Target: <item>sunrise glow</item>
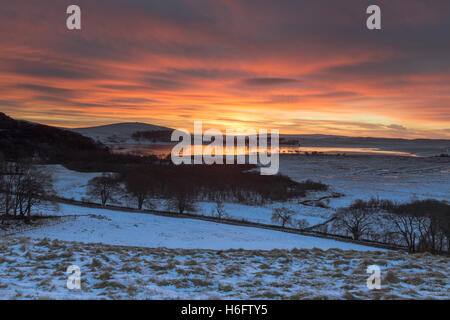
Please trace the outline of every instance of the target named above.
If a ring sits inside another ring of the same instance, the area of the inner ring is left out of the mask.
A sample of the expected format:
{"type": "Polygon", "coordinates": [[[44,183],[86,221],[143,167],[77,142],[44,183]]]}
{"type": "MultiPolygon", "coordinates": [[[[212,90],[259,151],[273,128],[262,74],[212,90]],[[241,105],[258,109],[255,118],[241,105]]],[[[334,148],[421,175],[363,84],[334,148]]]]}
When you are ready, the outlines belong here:
{"type": "Polygon", "coordinates": [[[432,8],[421,1],[412,1],[406,8],[401,1],[389,1],[384,5],[383,30],[371,32],[365,28],[365,1],[348,1],[344,7],[337,1],[295,1],[282,4],[274,1],[127,1],[127,6],[123,6],[123,1],[77,1],[83,11],[83,28],[79,32],[65,29],[65,1],[39,1],[39,5],[29,1],[18,0],[2,3],[0,26],[0,110],[13,117],[63,127],[83,127],[121,122],[144,122],[175,128],[191,128],[194,121],[201,120],[208,126],[222,129],[277,128],[282,133],[314,133],[343,135],[412,138],[450,138],[450,73],[448,35],[449,25],[447,1],[434,1],[432,8]]]}

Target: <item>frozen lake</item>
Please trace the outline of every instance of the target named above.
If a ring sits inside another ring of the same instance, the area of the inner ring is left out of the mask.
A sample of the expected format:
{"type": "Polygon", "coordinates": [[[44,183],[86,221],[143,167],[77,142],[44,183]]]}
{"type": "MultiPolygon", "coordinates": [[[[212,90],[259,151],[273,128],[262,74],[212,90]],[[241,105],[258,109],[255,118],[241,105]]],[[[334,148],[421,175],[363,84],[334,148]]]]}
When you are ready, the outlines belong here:
{"type": "MultiPolygon", "coordinates": [[[[351,155],[357,154],[372,155],[386,155],[409,156],[415,157],[417,155],[413,153],[393,150],[385,150],[375,147],[339,147],[341,146],[330,147],[314,146],[316,147],[298,146],[283,146],[283,145],[279,147],[279,154],[293,154],[322,153],[334,155],[340,154],[351,155]]],[[[142,155],[155,155],[162,158],[170,155],[171,151],[175,144],[156,144],[136,145],[131,144],[119,145],[112,145],[114,153],[128,153],[142,155]]],[[[258,149],[257,148],[238,151],[235,147],[234,152],[235,155],[242,154],[256,153],[258,149]]],[[[225,146],[222,154],[226,154],[225,146]]]]}
{"type": "Polygon", "coordinates": [[[450,158],[442,157],[412,157],[359,155],[345,156],[317,156],[285,155],[280,158],[280,173],[284,174],[297,181],[308,179],[320,181],[329,185],[338,192],[344,193],[345,197],[332,200],[335,206],[347,205],[351,201],[357,199],[367,199],[374,197],[399,201],[406,201],[416,198],[422,199],[427,198],[433,198],[441,200],[450,200],[450,158]]]}

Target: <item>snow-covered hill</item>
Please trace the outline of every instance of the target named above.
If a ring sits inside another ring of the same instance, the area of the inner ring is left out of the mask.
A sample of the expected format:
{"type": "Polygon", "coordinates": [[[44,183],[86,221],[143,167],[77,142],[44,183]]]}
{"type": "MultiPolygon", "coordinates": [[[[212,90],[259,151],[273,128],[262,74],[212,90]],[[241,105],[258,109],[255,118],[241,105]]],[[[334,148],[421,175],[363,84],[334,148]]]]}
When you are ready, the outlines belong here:
{"type": "Polygon", "coordinates": [[[97,141],[99,141],[105,144],[128,143],[137,143],[132,137],[133,133],[140,131],[172,130],[169,128],[160,126],[136,122],[132,123],[120,123],[101,126],[83,128],[79,128],[71,129],[70,130],[91,138],[97,141]]]}

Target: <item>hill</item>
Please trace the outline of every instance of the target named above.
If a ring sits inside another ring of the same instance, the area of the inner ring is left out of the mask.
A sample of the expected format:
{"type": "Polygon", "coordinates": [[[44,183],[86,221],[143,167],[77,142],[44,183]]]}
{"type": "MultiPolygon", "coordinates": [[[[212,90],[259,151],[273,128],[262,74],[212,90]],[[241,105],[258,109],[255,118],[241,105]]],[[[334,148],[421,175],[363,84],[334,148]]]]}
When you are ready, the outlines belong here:
{"type": "Polygon", "coordinates": [[[65,163],[71,161],[89,158],[102,157],[110,153],[104,145],[96,143],[93,140],[78,133],[58,128],[20,120],[16,120],[0,112],[0,151],[6,159],[12,160],[37,157],[46,162],[57,163],[65,163]]]}
{"type": "Polygon", "coordinates": [[[93,139],[102,143],[108,144],[125,143],[135,143],[135,141],[132,137],[133,134],[137,132],[162,131],[169,131],[174,130],[166,127],[165,127],[148,124],[144,123],[135,122],[133,123],[120,123],[93,127],[81,128],[69,129],[72,131],[93,139]]]}

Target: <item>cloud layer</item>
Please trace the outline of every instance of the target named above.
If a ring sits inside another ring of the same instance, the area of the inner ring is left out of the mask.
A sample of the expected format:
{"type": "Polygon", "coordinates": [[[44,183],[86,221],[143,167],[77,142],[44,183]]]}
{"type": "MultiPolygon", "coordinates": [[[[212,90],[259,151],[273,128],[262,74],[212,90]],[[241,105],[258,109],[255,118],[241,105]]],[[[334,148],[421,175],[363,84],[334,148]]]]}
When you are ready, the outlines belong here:
{"type": "Polygon", "coordinates": [[[22,0],[4,2],[0,7],[0,110],[12,116],[62,126],[77,127],[125,121],[143,121],[173,127],[190,127],[193,120],[202,120],[211,126],[222,128],[279,128],[282,133],[319,133],[413,138],[417,137],[450,138],[450,18],[450,4],[448,0],[408,0],[376,1],[382,9],[382,31],[368,31],[365,25],[367,1],[301,0],[284,1],[266,0],[151,0],[120,0],[76,1],[82,11],[82,31],[68,31],[65,26],[67,1],[42,0],[38,3],[22,0]]]}

